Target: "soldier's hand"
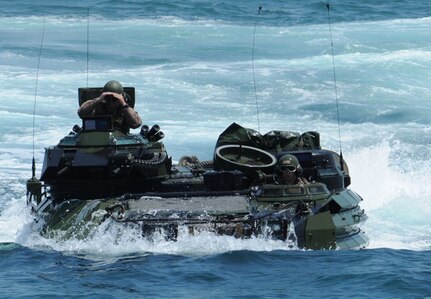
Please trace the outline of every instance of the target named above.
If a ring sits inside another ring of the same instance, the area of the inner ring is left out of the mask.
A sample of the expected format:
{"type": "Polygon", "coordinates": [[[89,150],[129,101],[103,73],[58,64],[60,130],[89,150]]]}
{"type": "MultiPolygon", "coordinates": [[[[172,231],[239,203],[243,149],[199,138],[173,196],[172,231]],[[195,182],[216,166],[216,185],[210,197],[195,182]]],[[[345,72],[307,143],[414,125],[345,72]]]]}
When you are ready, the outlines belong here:
{"type": "Polygon", "coordinates": [[[111,92],[104,92],[100,95],[99,99],[104,103],[112,103],[116,102],[120,103],[121,106],[123,106],[127,103],[126,102],[123,96],[123,95],[111,92]]]}

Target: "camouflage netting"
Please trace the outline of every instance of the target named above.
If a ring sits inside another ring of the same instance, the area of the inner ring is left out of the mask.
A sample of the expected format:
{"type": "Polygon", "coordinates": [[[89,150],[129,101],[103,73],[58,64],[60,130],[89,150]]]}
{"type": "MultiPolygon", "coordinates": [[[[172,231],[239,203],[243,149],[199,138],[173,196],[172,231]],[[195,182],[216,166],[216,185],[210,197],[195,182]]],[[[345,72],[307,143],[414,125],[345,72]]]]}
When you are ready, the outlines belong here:
{"type": "Polygon", "coordinates": [[[301,150],[320,149],[320,137],[318,132],[313,131],[309,131],[302,134],[295,132],[273,130],[263,135],[256,130],[245,128],[233,122],[219,137],[216,144],[216,148],[223,145],[234,144],[238,144],[256,147],[274,154],[287,151],[301,150]]]}

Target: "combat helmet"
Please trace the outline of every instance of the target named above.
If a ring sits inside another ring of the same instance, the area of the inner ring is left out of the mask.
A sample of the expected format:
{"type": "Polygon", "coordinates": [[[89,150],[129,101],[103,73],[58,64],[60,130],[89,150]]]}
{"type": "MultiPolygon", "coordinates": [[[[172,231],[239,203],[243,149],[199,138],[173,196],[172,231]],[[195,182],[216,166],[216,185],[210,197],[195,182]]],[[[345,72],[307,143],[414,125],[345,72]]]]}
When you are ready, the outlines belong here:
{"type": "Polygon", "coordinates": [[[111,92],[119,94],[123,94],[124,92],[124,90],[122,85],[120,82],[113,80],[109,81],[104,85],[102,92],[111,92]]]}
{"type": "Polygon", "coordinates": [[[277,169],[279,172],[283,172],[287,171],[291,172],[295,172],[298,174],[302,174],[302,168],[297,158],[293,155],[289,154],[286,154],[281,157],[280,158],[277,164],[277,169]]]}

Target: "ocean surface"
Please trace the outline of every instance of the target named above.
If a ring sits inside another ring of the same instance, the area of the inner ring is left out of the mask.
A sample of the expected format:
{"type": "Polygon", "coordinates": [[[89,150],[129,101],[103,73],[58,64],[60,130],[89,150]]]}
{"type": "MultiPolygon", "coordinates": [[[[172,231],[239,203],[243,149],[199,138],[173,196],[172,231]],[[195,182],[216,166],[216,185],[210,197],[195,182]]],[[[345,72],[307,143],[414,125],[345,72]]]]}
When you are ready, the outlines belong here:
{"type": "Polygon", "coordinates": [[[431,2],[427,0],[398,0],[330,1],[329,15],[326,1],[311,0],[267,1],[202,1],[78,0],[72,1],[0,0],[0,211],[0,298],[223,298],[431,298],[431,2]],[[174,161],[187,154],[196,154],[201,160],[211,159],[217,136],[233,122],[265,133],[271,130],[320,131],[322,146],[338,152],[341,148],[349,165],[352,182],[351,188],[365,198],[361,206],[370,217],[363,228],[371,240],[366,250],[306,251],[292,248],[283,242],[259,239],[245,240],[203,234],[195,237],[181,236],[177,242],[153,242],[143,239],[132,230],[110,229],[86,241],[46,239],[38,235],[25,201],[27,179],[31,177],[31,158],[35,156],[38,175],[41,169],[45,147],[55,144],[80,121],[76,113],[78,107],[77,88],[86,86],[99,87],[112,78],[137,89],[136,109],[148,125],[159,124],[165,135],[164,142],[174,161]]]}

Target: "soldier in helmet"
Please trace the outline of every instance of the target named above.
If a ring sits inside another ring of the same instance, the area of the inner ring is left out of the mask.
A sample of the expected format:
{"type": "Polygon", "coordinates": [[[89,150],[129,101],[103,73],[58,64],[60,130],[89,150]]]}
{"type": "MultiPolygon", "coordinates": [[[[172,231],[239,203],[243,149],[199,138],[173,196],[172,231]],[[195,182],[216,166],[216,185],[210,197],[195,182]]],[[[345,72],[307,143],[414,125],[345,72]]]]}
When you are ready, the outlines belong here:
{"type": "Polygon", "coordinates": [[[126,134],[130,128],[137,128],[142,124],[142,120],[136,111],[127,104],[123,87],[120,82],[113,80],[105,84],[99,97],[95,98],[95,99],[84,102],[78,110],[78,115],[81,117],[99,115],[112,115],[113,119],[113,126],[126,134]]]}
{"type": "Polygon", "coordinates": [[[292,185],[299,184],[304,184],[308,182],[302,177],[302,169],[299,162],[295,156],[290,154],[286,154],[281,157],[278,162],[276,168],[277,180],[278,184],[292,185]]]}

